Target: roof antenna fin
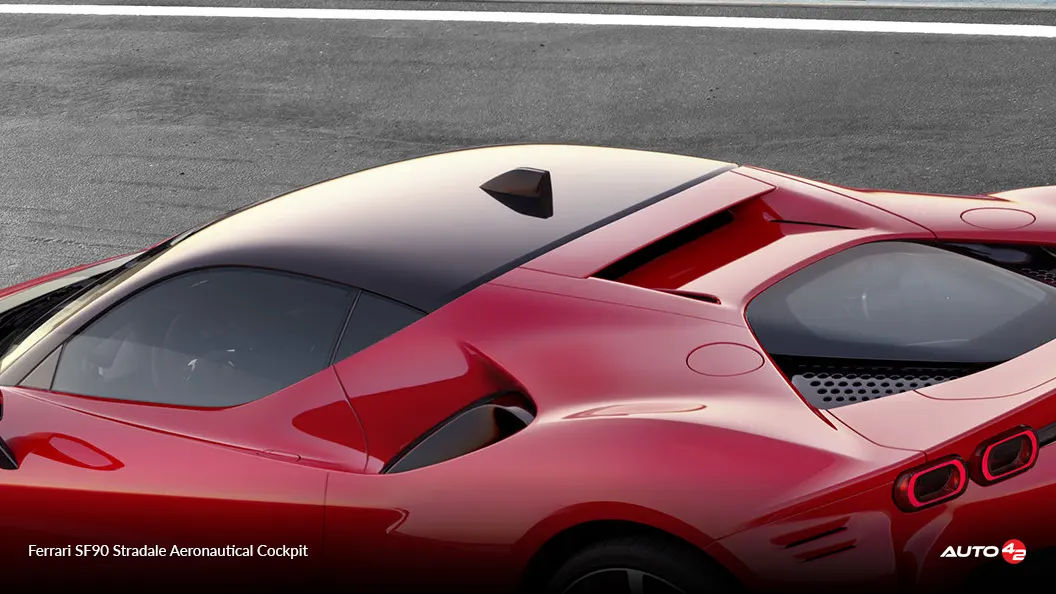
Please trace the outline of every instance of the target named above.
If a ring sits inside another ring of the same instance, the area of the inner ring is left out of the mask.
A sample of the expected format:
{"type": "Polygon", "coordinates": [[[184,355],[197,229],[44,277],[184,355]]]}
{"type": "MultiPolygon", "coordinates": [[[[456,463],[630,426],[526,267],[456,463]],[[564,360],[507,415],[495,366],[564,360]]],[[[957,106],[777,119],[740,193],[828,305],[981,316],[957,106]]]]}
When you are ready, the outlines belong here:
{"type": "Polygon", "coordinates": [[[480,188],[509,208],[521,214],[539,218],[549,218],[553,216],[553,201],[551,181],[549,171],[524,167],[508,171],[493,178],[482,184],[480,188]]]}

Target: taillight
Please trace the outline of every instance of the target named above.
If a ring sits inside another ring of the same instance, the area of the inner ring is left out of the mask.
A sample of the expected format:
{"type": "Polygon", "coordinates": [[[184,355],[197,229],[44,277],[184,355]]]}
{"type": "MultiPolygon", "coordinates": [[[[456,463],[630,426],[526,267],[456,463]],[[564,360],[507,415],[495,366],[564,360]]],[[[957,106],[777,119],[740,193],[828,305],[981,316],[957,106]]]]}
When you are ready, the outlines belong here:
{"type": "Polygon", "coordinates": [[[957,455],[946,457],[908,471],[900,475],[895,483],[893,494],[896,504],[905,511],[915,511],[950,500],[963,493],[967,485],[967,471],[963,460],[957,455]]]}
{"type": "Polygon", "coordinates": [[[1020,426],[985,442],[976,449],[972,459],[972,478],[980,484],[987,485],[1014,476],[1031,468],[1037,460],[1038,450],[1038,439],[1033,430],[1025,426],[1020,426]]]}

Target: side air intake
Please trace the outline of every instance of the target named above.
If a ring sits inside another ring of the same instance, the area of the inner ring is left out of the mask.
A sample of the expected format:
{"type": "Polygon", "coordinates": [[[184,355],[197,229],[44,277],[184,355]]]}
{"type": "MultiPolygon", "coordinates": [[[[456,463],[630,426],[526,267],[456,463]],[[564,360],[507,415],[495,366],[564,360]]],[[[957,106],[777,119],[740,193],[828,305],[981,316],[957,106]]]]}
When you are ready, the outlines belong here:
{"type": "Polygon", "coordinates": [[[456,413],[430,430],[397,455],[382,469],[382,473],[392,473],[403,472],[435,464],[471,453],[510,437],[528,426],[535,417],[535,406],[526,396],[516,393],[505,393],[476,402],[456,413]]]}

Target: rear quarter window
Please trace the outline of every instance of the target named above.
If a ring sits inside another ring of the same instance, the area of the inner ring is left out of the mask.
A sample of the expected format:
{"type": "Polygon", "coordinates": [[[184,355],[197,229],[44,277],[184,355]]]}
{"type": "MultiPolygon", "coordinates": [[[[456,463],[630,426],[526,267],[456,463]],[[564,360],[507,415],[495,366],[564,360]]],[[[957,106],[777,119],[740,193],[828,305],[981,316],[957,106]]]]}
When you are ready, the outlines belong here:
{"type": "Polygon", "coordinates": [[[423,317],[424,313],[405,305],[368,292],[362,291],[357,299],[335,357],[335,362],[342,360],[398,331],[423,317]]]}

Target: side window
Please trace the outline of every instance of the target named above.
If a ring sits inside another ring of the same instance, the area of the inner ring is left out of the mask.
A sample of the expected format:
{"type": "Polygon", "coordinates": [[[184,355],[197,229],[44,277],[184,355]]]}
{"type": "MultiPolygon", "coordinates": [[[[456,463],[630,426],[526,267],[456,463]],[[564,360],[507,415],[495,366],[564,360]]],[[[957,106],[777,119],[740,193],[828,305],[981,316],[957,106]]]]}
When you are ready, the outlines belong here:
{"type": "Polygon", "coordinates": [[[232,406],[258,399],[293,384],[327,367],[353,300],[354,290],[290,274],[247,268],[218,268],[190,272],[158,283],[130,297],[92,322],[62,347],[52,385],[54,391],[107,398],[202,407],[232,406]]]}
{"type": "Polygon", "coordinates": [[[399,303],[368,292],[362,291],[356,302],[335,357],[335,361],[340,361],[396,332],[423,317],[422,312],[399,303]]]}

